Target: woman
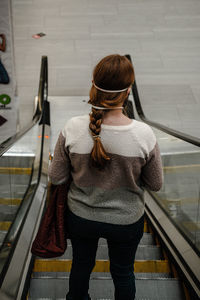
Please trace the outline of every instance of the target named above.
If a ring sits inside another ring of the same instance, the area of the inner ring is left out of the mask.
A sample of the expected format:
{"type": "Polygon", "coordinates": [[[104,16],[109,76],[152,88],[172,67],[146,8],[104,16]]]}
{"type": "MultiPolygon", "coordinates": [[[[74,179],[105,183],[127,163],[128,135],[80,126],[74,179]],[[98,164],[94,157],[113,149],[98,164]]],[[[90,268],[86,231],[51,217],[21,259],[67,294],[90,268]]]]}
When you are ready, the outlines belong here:
{"type": "MultiPolygon", "coordinates": [[[[7,72],[4,66],[1,61],[1,57],[0,60],[0,84],[8,84],[9,82],[9,77],[7,72]]],[[[0,34],[0,40],[2,40],[2,42],[0,44],[0,51],[5,52],[6,50],[6,38],[4,34],[0,34]]]]}
{"type": "Polygon", "coordinates": [[[133,268],[136,250],[143,233],[144,219],[143,185],[157,192],[162,186],[162,170],[160,154],[154,133],[149,126],[141,122],[130,119],[123,114],[123,104],[127,98],[134,80],[134,71],[132,65],[125,56],[111,55],[102,59],[97,65],[94,70],[89,102],[92,106],[90,115],[75,117],[69,120],[60,134],[55,149],[54,157],[49,174],[51,179],[54,184],[62,183],[72,177],[72,181],[68,195],[68,203],[69,211],[67,217],[68,231],[71,239],[73,251],[73,260],[69,283],[69,292],[65,299],[82,300],[90,299],[88,292],[90,275],[95,264],[95,259],[99,237],[107,239],[110,263],[110,270],[114,283],[116,300],[133,300],[135,296],[135,281],[133,268]]]}

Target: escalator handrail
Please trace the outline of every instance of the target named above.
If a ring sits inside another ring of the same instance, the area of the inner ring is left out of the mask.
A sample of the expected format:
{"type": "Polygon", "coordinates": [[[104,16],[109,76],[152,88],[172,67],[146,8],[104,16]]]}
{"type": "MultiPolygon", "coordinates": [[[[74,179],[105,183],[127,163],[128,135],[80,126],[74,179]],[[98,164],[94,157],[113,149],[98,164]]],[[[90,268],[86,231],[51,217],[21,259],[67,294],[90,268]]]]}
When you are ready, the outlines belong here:
{"type": "MultiPolygon", "coordinates": [[[[5,295],[1,293],[6,292],[6,296],[8,294],[8,287],[13,285],[13,278],[7,274],[8,269],[10,275],[12,272],[12,263],[18,262],[18,255],[15,254],[22,250],[20,249],[15,250],[20,239],[24,244],[26,248],[26,242],[24,243],[23,231],[26,231],[25,224],[28,216],[32,223],[33,221],[31,216],[30,218],[30,211],[35,204],[34,202],[36,195],[41,197],[41,190],[46,190],[47,175],[44,164],[44,155],[47,159],[49,151],[47,146],[44,146],[45,141],[45,137],[46,127],[50,126],[50,114],[48,98],[48,66],[47,57],[42,57],[41,69],[43,68],[43,76],[41,94],[42,111],[42,115],[41,119],[39,123],[41,130],[41,139],[38,140],[38,144],[40,151],[36,151],[37,155],[35,159],[40,161],[38,166],[36,162],[34,164],[32,177],[29,183],[29,187],[33,186],[32,187],[32,191],[30,193],[26,192],[27,198],[27,202],[29,197],[30,199],[28,205],[25,209],[25,212],[23,216],[22,222],[17,226],[17,230],[14,235],[16,236],[12,246],[13,246],[6,261],[1,274],[0,283],[0,293],[3,298],[5,295]],[[34,177],[37,176],[37,180],[35,181],[34,177]],[[13,258],[14,254],[16,256],[13,258]]],[[[14,285],[11,289],[15,289],[15,297],[18,292],[18,288],[22,281],[22,275],[20,271],[19,274],[16,274],[18,280],[14,280],[14,285]]],[[[23,209],[23,206],[26,201],[22,201],[18,213],[20,216],[20,209],[23,209]]],[[[40,210],[40,206],[43,202],[39,202],[37,205],[37,209],[40,210]]],[[[21,268],[25,267],[24,266],[24,262],[19,262],[21,268]]],[[[29,231],[27,234],[31,236],[29,231]]],[[[27,256],[24,256],[25,261],[27,256]]],[[[47,138],[46,141],[50,141],[47,138]]],[[[11,230],[12,224],[9,230],[11,230]]]]}
{"type": "Polygon", "coordinates": [[[41,117],[42,113],[42,108],[44,100],[44,87],[47,86],[47,80],[48,82],[47,73],[47,57],[42,55],[39,84],[38,95],[36,99],[37,100],[35,112],[34,113],[31,122],[14,135],[10,137],[0,144],[0,157],[15,143],[27,132],[38,122],[41,117]]]}
{"type": "MultiPolygon", "coordinates": [[[[132,92],[135,104],[136,109],[139,116],[142,120],[143,121],[149,125],[158,129],[168,134],[185,141],[189,143],[197,146],[200,147],[200,139],[196,137],[181,132],[170,128],[166,126],[156,122],[150,120],[145,116],[141,103],[137,87],[136,80],[135,80],[132,86],[132,92]]],[[[131,57],[128,53],[127,55],[125,55],[131,62],[132,63],[131,57]]]]}
{"type": "MultiPolygon", "coordinates": [[[[144,196],[145,200],[145,212],[148,218],[151,222],[152,226],[157,233],[161,240],[163,245],[165,245],[165,250],[167,250],[170,255],[171,260],[176,264],[181,272],[182,280],[183,278],[185,283],[186,281],[189,288],[195,293],[200,294],[199,284],[200,280],[198,268],[194,268],[195,264],[197,267],[199,264],[199,253],[183,232],[172,219],[171,219],[155,196],[153,192],[147,189],[144,196]]],[[[145,116],[140,100],[137,88],[136,82],[135,80],[132,86],[132,92],[135,105],[138,114],[142,121],[149,125],[178,138],[196,146],[200,147],[200,139],[180,132],[158,123],[150,120],[145,116]]],[[[130,54],[126,56],[132,63],[130,54]]]]}

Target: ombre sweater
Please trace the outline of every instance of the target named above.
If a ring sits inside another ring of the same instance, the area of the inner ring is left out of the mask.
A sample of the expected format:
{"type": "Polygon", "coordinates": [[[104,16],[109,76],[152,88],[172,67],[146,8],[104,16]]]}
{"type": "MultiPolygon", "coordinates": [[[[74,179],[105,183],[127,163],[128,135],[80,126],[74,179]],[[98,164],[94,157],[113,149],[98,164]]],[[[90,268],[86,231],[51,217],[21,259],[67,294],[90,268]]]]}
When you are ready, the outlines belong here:
{"type": "Polygon", "coordinates": [[[89,115],[84,115],[70,119],[66,124],[59,136],[56,144],[53,161],[49,169],[49,175],[53,184],[60,184],[66,181],[71,174],[73,180],[68,193],[68,207],[76,215],[86,219],[114,224],[131,224],[137,221],[144,213],[143,187],[148,187],[150,190],[157,191],[161,188],[163,175],[161,159],[159,150],[155,135],[150,127],[142,122],[134,120],[128,125],[113,126],[102,124],[100,134],[102,143],[111,160],[103,171],[93,167],[89,163],[90,155],[93,145],[93,140],[89,128],[89,115]]]}

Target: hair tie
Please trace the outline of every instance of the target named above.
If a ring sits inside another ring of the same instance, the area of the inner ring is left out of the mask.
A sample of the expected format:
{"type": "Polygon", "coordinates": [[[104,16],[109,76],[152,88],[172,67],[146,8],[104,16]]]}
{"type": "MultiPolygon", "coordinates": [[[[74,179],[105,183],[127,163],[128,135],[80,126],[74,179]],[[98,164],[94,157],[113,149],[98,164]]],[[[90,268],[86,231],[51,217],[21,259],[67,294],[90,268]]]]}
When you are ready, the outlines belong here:
{"type": "Polygon", "coordinates": [[[100,138],[101,140],[101,136],[97,135],[94,136],[94,135],[91,136],[95,139],[100,138]]]}
{"type": "Polygon", "coordinates": [[[103,89],[97,86],[94,82],[93,80],[93,86],[94,84],[95,88],[103,92],[112,93],[119,93],[127,90],[129,87],[125,88],[126,89],[116,90],[109,90],[103,89]]]}

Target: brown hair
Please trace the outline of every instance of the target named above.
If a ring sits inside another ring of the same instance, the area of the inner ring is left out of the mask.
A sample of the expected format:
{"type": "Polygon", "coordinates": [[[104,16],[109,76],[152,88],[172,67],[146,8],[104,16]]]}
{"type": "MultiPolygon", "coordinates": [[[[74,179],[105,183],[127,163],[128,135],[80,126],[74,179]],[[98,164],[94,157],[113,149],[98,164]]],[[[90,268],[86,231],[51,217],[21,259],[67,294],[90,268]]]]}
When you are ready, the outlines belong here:
{"type": "MultiPolygon", "coordinates": [[[[127,88],[133,84],[134,80],[134,72],[133,67],[129,60],[124,56],[113,54],[105,57],[98,63],[94,69],[93,74],[93,80],[96,86],[103,89],[110,90],[119,90],[127,88]]],[[[100,169],[104,168],[107,162],[110,161],[110,157],[106,152],[101,142],[100,136],[102,120],[104,115],[104,110],[98,110],[92,107],[92,110],[90,114],[90,122],[89,126],[91,133],[94,138],[94,145],[90,155],[92,165],[100,169]]],[[[90,91],[90,99],[88,103],[97,106],[109,108],[116,107],[119,103],[123,103],[127,97],[127,90],[123,92],[115,92],[111,93],[105,92],[98,90],[93,84],[90,91]]]]}

